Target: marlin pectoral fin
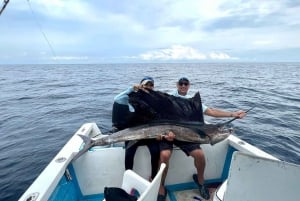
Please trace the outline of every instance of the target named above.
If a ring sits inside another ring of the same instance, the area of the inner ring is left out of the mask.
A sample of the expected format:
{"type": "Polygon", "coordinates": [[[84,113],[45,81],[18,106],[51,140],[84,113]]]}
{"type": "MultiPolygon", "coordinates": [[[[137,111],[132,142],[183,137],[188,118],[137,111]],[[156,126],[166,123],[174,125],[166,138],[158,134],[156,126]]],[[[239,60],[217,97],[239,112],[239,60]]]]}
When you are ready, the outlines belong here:
{"type": "Polygon", "coordinates": [[[213,145],[218,143],[224,140],[229,137],[230,134],[217,134],[219,135],[215,135],[211,137],[210,138],[210,144],[213,145]]]}
{"type": "Polygon", "coordinates": [[[127,145],[126,144],[126,149],[130,148],[131,147],[139,141],[137,140],[132,140],[134,141],[129,141],[127,145]]]}
{"type": "Polygon", "coordinates": [[[190,128],[197,133],[197,135],[198,133],[201,138],[206,138],[204,137],[208,136],[206,133],[199,128],[190,128]]]}

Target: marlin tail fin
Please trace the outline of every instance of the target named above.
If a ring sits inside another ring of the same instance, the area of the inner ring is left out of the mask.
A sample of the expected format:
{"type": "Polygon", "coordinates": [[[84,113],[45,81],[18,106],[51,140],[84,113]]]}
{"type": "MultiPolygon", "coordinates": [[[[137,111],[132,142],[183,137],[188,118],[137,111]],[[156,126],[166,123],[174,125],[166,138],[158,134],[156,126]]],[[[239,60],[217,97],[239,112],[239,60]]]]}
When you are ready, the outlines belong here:
{"type": "Polygon", "coordinates": [[[73,161],[74,161],[84,154],[86,152],[91,148],[93,143],[92,144],[92,140],[91,138],[84,135],[78,134],[77,134],[83,141],[84,145],[82,149],[76,154],[72,160],[73,161]]]}

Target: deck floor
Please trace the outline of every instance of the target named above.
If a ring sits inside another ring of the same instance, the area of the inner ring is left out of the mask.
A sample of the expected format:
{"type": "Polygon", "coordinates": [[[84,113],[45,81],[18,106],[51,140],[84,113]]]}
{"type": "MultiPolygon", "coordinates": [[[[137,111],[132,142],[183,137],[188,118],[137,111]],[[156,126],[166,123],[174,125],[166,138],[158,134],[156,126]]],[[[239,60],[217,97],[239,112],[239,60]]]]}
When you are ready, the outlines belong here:
{"type": "MultiPolygon", "coordinates": [[[[199,190],[198,189],[182,190],[176,191],[172,191],[173,198],[174,199],[170,200],[169,196],[167,196],[167,201],[213,201],[213,197],[214,193],[218,187],[220,185],[212,185],[214,186],[209,186],[210,195],[210,199],[208,200],[203,199],[199,194],[199,190]],[[175,199],[174,197],[175,195],[175,199]]],[[[87,196],[79,200],[82,201],[101,201],[104,199],[104,195],[102,194],[98,194],[100,195],[87,196]]]]}
{"type": "MultiPolygon", "coordinates": [[[[199,194],[199,190],[198,189],[194,189],[190,190],[180,191],[174,192],[175,196],[177,201],[208,201],[212,201],[213,199],[214,192],[215,192],[217,188],[215,187],[211,187],[213,188],[209,188],[210,194],[210,199],[208,200],[203,199],[199,194]],[[199,198],[201,199],[196,199],[199,198]]],[[[168,196],[167,201],[170,201],[168,196]]]]}

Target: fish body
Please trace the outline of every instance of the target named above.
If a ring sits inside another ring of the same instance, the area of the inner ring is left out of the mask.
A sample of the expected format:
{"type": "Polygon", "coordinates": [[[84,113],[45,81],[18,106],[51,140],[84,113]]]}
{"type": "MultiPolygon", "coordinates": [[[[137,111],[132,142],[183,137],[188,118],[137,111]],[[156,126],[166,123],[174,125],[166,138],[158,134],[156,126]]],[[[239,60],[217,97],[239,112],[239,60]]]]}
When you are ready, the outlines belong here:
{"type": "Polygon", "coordinates": [[[135,127],[122,130],[102,138],[96,139],[94,141],[94,145],[97,146],[106,145],[119,142],[125,141],[129,141],[145,139],[154,139],[167,135],[171,130],[175,135],[175,139],[177,140],[198,142],[203,144],[205,143],[209,143],[209,142],[208,138],[204,137],[205,138],[200,137],[200,135],[193,130],[186,127],[184,127],[176,125],[170,125],[164,124],[164,125],[142,126],[135,127]]]}
{"type": "Polygon", "coordinates": [[[193,142],[204,144],[213,144],[217,143],[210,140],[217,136],[221,136],[225,139],[232,133],[232,129],[227,129],[222,126],[211,124],[206,124],[196,129],[192,129],[188,127],[182,125],[178,125],[163,123],[156,125],[146,125],[129,128],[119,131],[107,136],[97,139],[92,140],[93,146],[101,146],[119,142],[146,139],[156,139],[162,136],[167,135],[171,130],[175,135],[175,139],[180,141],[193,142]],[[205,135],[199,135],[199,132],[205,135]]]}
{"type": "Polygon", "coordinates": [[[75,160],[79,157],[89,149],[94,146],[100,146],[109,145],[115,143],[127,141],[134,141],[144,139],[157,139],[168,134],[169,132],[173,132],[175,135],[175,139],[180,141],[193,142],[201,144],[211,144],[213,145],[225,139],[232,133],[232,129],[228,129],[224,127],[224,124],[205,124],[191,123],[187,125],[189,126],[184,126],[184,123],[171,124],[169,123],[162,123],[158,124],[156,123],[154,124],[150,124],[129,128],[119,131],[107,136],[99,138],[90,138],[86,136],[79,135],[83,140],[85,144],[83,149],[75,156],[73,160],[75,160]],[[202,135],[198,133],[204,133],[202,135]]]}

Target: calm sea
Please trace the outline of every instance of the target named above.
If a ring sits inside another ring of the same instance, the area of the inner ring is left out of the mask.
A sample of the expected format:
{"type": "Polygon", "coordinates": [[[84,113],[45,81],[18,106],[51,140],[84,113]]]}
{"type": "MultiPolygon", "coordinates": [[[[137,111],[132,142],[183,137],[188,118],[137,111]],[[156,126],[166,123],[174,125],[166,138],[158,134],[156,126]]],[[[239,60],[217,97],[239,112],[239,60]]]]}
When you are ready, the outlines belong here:
{"type": "MultiPolygon", "coordinates": [[[[241,109],[245,110],[251,107],[256,106],[244,119],[233,122],[237,136],[281,159],[293,163],[300,164],[300,63],[212,63],[208,64],[112,64],[78,65],[0,65],[0,179],[0,200],[6,201],[17,200],[67,141],[82,124],[88,122],[96,122],[101,128],[111,128],[111,112],[113,97],[129,86],[139,82],[142,77],[146,75],[154,77],[156,90],[168,92],[173,91],[178,78],[184,76],[188,77],[192,83],[191,94],[199,90],[204,103],[209,106],[233,111],[241,109]]],[[[224,121],[224,119],[205,118],[211,122],[224,121]]]]}

